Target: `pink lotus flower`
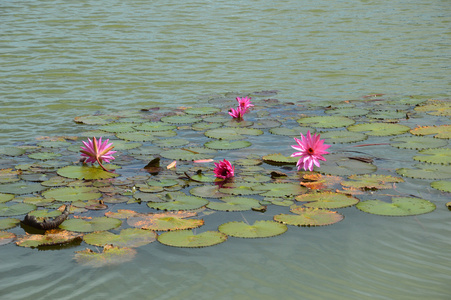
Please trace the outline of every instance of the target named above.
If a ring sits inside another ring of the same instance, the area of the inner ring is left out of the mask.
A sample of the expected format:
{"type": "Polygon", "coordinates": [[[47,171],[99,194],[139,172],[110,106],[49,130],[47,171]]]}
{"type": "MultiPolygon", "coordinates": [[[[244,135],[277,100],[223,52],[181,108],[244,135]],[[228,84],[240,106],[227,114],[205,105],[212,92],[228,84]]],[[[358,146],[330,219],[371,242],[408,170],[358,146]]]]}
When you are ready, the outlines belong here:
{"type": "Polygon", "coordinates": [[[301,140],[294,138],[298,145],[292,145],[291,147],[301,152],[292,153],[291,157],[301,157],[297,163],[298,170],[302,169],[307,170],[313,171],[313,165],[320,167],[319,159],[325,161],[327,160],[321,155],[330,153],[325,150],[331,146],[324,144],[324,140],[320,140],[320,135],[315,133],[312,137],[309,130],[305,137],[301,132],[301,140]]]}
{"type": "Polygon", "coordinates": [[[231,112],[230,110],[229,115],[236,119],[241,120],[244,114],[243,109],[242,111],[241,107],[237,107],[237,109],[235,109],[231,108],[231,112]]]}
{"type": "Polygon", "coordinates": [[[109,163],[109,161],[116,159],[111,155],[117,152],[115,151],[110,151],[114,148],[110,142],[108,145],[109,139],[108,139],[102,143],[102,138],[100,137],[98,141],[94,136],[92,142],[88,137],[88,142],[82,141],[85,146],[80,148],[83,150],[80,150],[82,156],[87,158],[86,163],[93,163],[97,162],[105,171],[109,171],[102,165],[102,161],[109,163]]]}
{"type": "Polygon", "coordinates": [[[249,108],[254,106],[255,105],[251,104],[251,98],[245,97],[241,98],[237,97],[236,100],[237,100],[239,104],[239,109],[240,107],[243,113],[243,114],[248,112],[249,108]]]}
{"type": "Polygon", "coordinates": [[[234,176],[234,166],[232,166],[230,162],[225,159],[224,160],[219,162],[220,163],[215,163],[214,162],[215,166],[214,172],[216,177],[219,178],[226,179],[234,176]]]}

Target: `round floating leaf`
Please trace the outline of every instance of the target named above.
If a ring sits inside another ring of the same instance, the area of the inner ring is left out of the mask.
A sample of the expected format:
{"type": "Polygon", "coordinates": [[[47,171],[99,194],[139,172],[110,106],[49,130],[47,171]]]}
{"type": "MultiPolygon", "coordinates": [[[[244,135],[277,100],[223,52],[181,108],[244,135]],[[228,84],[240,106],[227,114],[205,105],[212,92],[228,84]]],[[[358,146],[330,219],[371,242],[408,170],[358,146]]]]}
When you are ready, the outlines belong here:
{"type": "Polygon", "coordinates": [[[59,227],[66,230],[78,232],[90,232],[108,230],[116,228],[122,225],[122,220],[112,218],[104,217],[95,217],[89,220],[77,219],[68,219],[63,222],[59,227]]]}
{"type": "Polygon", "coordinates": [[[137,253],[135,249],[126,247],[122,248],[118,247],[114,247],[110,245],[104,246],[104,248],[102,253],[91,251],[93,250],[88,249],[81,251],[76,251],[74,259],[80,264],[96,268],[101,267],[113,265],[117,265],[126,262],[131,261],[137,253]]]}
{"type": "Polygon", "coordinates": [[[100,198],[102,195],[97,188],[80,186],[78,187],[69,187],[55,188],[41,193],[46,198],[64,202],[81,201],[92,200],[100,198]]]}
{"type": "Polygon", "coordinates": [[[350,187],[365,190],[388,189],[392,188],[394,183],[404,182],[403,178],[398,177],[394,177],[389,175],[373,174],[369,175],[366,174],[362,175],[352,175],[347,178],[351,179],[355,181],[343,181],[341,184],[346,187],[350,187]]]}
{"type": "Polygon", "coordinates": [[[355,123],[355,121],[349,118],[340,116],[315,116],[311,117],[307,117],[296,120],[299,124],[304,125],[321,128],[332,128],[345,127],[355,123]]]}
{"type": "Polygon", "coordinates": [[[330,109],[325,111],[326,114],[337,116],[352,117],[361,116],[365,115],[370,111],[365,109],[359,108],[337,108],[335,109],[330,109]]]}
{"type": "Polygon", "coordinates": [[[367,139],[369,137],[368,136],[362,133],[358,132],[353,132],[345,130],[338,130],[336,131],[332,131],[321,133],[321,138],[325,139],[327,143],[353,143],[362,141],[367,139]]]}
{"type": "Polygon", "coordinates": [[[200,122],[192,125],[192,129],[195,130],[200,130],[198,131],[213,129],[221,127],[223,125],[220,123],[212,123],[204,122],[200,122]]]}
{"type": "Polygon", "coordinates": [[[389,110],[375,110],[366,116],[369,118],[377,119],[379,120],[392,119],[396,119],[404,118],[406,117],[406,113],[405,111],[389,110]]]}
{"type": "Polygon", "coordinates": [[[434,180],[451,178],[451,168],[448,166],[439,165],[419,164],[414,165],[415,168],[400,168],[396,170],[399,175],[414,178],[425,179],[432,179],[434,180]]]}
{"type": "Polygon", "coordinates": [[[197,212],[181,211],[177,212],[171,212],[152,214],[134,216],[127,219],[127,223],[131,226],[143,229],[158,231],[167,231],[172,230],[191,229],[196,228],[201,226],[204,224],[204,220],[192,219],[184,219],[188,217],[196,216],[197,212]]]}
{"type": "Polygon", "coordinates": [[[11,183],[1,184],[0,187],[0,192],[18,195],[25,194],[29,194],[42,191],[46,189],[48,189],[47,188],[38,183],[14,182],[16,183],[11,183]]]}
{"type": "Polygon", "coordinates": [[[134,127],[134,129],[144,131],[157,132],[162,131],[166,131],[176,129],[176,127],[175,125],[171,125],[163,122],[146,122],[148,123],[143,123],[134,127]]]}
{"type": "Polygon", "coordinates": [[[358,203],[360,200],[351,196],[340,193],[328,192],[323,192],[308,194],[299,195],[295,197],[296,200],[302,202],[309,202],[302,204],[306,207],[315,208],[330,209],[334,209],[352,206],[358,203]]]}
{"type": "Polygon", "coordinates": [[[240,128],[249,127],[253,125],[253,122],[249,121],[243,121],[245,120],[238,121],[234,119],[230,119],[226,122],[224,122],[224,125],[230,127],[238,127],[240,128]]]}
{"type": "Polygon", "coordinates": [[[264,162],[266,163],[273,164],[296,164],[299,159],[300,158],[295,157],[285,156],[279,153],[275,154],[272,154],[266,155],[262,157],[264,162]]]}
{"type": "Polygon", "coordinates": [[[423,105],[415,107],[415,111],[424,112],[426,112],[431,115],[442,116],[451,116],[451,101],[431,100],[429,100],[423,105]]]}
{"type": "Polygon", "coordinates": [[[419,150],[419,154],[426,154],[424,155],[418,155],[413,157],[413,159],[418,161],[430,163],[446,165],[450,165],[451,163],[451,148],[440,148],[436,149],[427,149],[420,151],[419,150]]]}
{"type": "Polygon", "coordinates": [[[27,156],[29,157],[29,158],[41,160],[47,160],[56,158],[61,156],[61,154],[50,152],[42,152],[40,153],[33,153],[27,156]]]}
{"type": "Polygon", "coordinates": [[[254,122],[253,127],[254,128],[260,129],[263,128],[270,128],[277,127],[282,125],[282,123],[276,120],[260,119],[258,121],[254,122]]]}
{"type": "Polygon", "coordinates": [[[171,179],[164,179],[160,180],[153,180],[147,181],[147,184],[151,186],[168,187],[173,186],[179,183],[179,181],[171,179]]]}
{"type": "Polygon", "coordinates": [[[99,116],[95,116],[89,115],[88,116],[84,116],[76,117],[74,119],[75,122],[90,125],[104,125],[108,123],[105,119],[99,116]]]}
{"type": "Polygon", "coordinates": [[[129,228],[121,230],[120,234],[114,234],[110,232],[106,231],[95,232],[84,235],[83,240],[88,244],[98,246],[103,246],[109,244],[119,247],[128,247],[133,248],[138,247],[154,242],[156,239],[156,233],[153,231],[135,228],[129,228]]]}
{"type": "Polygon", "coordinates": [[[14,147],[3,147],[1,148],[0,149],[0,154],[11,156],[19,156],[25,153],[26,152],[25,149],[14,147]]]}
{"type": "Polygon", "coordinates": [[[172,124],[189,124],[198,122],[202,120],[198,117],[189,115],[175,115],[173,116],[169,116],[161,118],[161,121],[166,122],[172,124]]]}
{"type": "Polygon", "coordinates": [[[271,237],[276,236],[282,234],[287,231],[287,226],[281,223],[276,222],[272,221],[255,221],[253,225],[250,225],[243,222],[230,222],[223,224],[218,227],[218,230],[223,233],[230,236],[242,238],[260,238],[271,237]]]}
{"type": "Polygon", "coordinates": [[[199,234],[195,234],[188,230],[179,230],[177,231],[166,232],[157,237],[159,242],[165,245],[176,247],[182,247],[195,248],[211,246],[222,243],[227,240],[227,235],[216,231],[207,231],[199,234]]]}
{"type": "Polygon", "coordinates": [[[72,144],[66,141],[44,141],[37,144],[42,147],[53,148],[66,148],[72,145],[72,144]]]}
{"type": "Polygon", "coordinates": [[[199,107],[195,108],[189,108],[184,110],[184,112],[188,114],[199,115],[209,115],[214,114],[220,112],[220,110],[219,108],[209,107],[199,107]]]}
{"type": "Polygon", "coordinates": [[[3,218],[1,219],[0,220],[0,230],[4,230],[13,228],[19,225],[20,221],[19,219],[13,218],[3,218]]]}
{"type": "Polygon", "coordinates": [[[206,122],[218,123],[222,123],[230,121],[230,116],[220,115],[217,115],[213,116],[209,116],[204,118],[203,120],[206,122]]]}
{"type": "Polygon", "coordinates": [[[200,208],[208,204],[209,201],[205,199],[199,197],[191,196],[183,195],[185,196],[178,196],[173,198],[175,199],[165,202],[148,202],[147,205],[151,208],[162,210],[192,210],[200,208]]]}
{"type": "Polygon", "coordinates": [[[96,179],[105,179],[117,177],[120,175],[115,173],[105,171],[99,167],[91,167],[84,165],[82,166],[67,166],[57,170],[58,175],[68,178],[77,179],[91,180],[96,179]]]}
{"type": "Polygon", "coordinates": [[[115,218],[120,219],[125,219],[139,215],[140,214],[135,211],[123,209],[118,209],[118,211],[116,212],[106,212],[105,215],[107,217],[115,218]]]}
{"type": "Polygon", "coordinates": [[[264,191],[259,195],[267,197],[277,197],[292,196],[302,194],[306,192],[308,189],[296,183],[264,183],[260,185],[253,186],[252,189],[258,191],[264,191]]]}
{"type": "Polygon", "coordinates": [[[368,213],[387,216],[407,216],[423,214],[431,212],[436,208],[435,204],[429,201],[422,199],[410,197],[393,197],[391,203],[379,200],[369,200],[358,203],[356,207],[361,210],[368,213]]]}
{"type": "Polygon", "coordinates": [[[0,231],[0,246],[3,245],[7,244],[13,241],[16,237],[17,236],[13,233],[5,231],[0,231]]]}
{"type": "Polygon", "coordinates": [[[110,140],[111,143],[112,141],[114,148],[114,150],[119,151],[124,150],[128,150],[140,147],[143,144],[136,142],[128,142],[121,140],[110,140]]]}
{"type": "Polygon", "coordinates": [[[250,183],[248,182],[234,182],[232,183],[228,183],[224,184],[222,188],[221,187],[219,191],[226,194],[237,195],[253,195],[262,193],[267,190],[254,190],[251,188],[257,185],[255,182],[250,183]]]}
{"type": "Polygon", "coordinates": [[[171,149],[166,151],[162,151],[161,154],[162,157],[173,160],[178,160],[191,161],[205,159],[210,159],[214,158],[214,153],[216,153],[216,151],[211,149],[196,147],[188,147],[190,148],[175,149],[171,149]]]}
{"type": "Polygon", "coordinates": [[[162,140],[157,140],[152,143],[160,147],[176,147],[183,146],[189,144],[189,141],[185,139],[160,139],[162,140]]]}
{"type": "Polygon", "coordinates": [[[38,210],[35,210],[28,213],[29,216],[31,216],[35,217],[40,221],[45,218],[53,218],[58,216],[62,214],[62,212],[58,210],[53,210],[42,209],[38,210]]]}
{"type": "Polygon", "coordinates": [[[137,124],[131,123],[127,123],[115,122],[117,123],[112,123],[105,125],[99,127],[100,130],[112,133],[118,133],[131,132],[136,130],[133,127],[137,124]]]}
{"type": "Polygon", "coordinates": [[[54,229],[46,231],[44,235],[38,234],[25,235],[17,239],[16,244],[22,247],[29,247],[33,248],[43,246],[59,245],[73,242],[74,240],[81,239],[82,235],[77,233],[61,230],[54,229]]]}
{"type": "Polygon", "coordinates": [[[442,191],[451,193],[451,181],[447,181],[441,180],[443,181],[435,181],[431,183],[431,187],[442,191]]]}
{"type": "Polygon", "coordinates": [[[409,131],[410,127],[404,125],[388,123],[361,123],[363,124],[358,124],[350,126],[346,129],[353,132],[366,132],[367,135],[374,136],[385,136],[396,135],[404,133],[409,131]]]}
{"type": "Polygon", "coordinates": [[[344,217],[340,214],[334,211],[327,210],[323,209],[313,208],[306,208],[295,206],[292,212],[296,214],[283,214],[275,215],[274,218],[275,221],[285,224],[297,226],[319,226],[330,225],[341,221],[344,217]]]}
{"type": "Polygon", "coordinates": [[[140,142],[153,141],[158,139],[153,133],[145,132],[128,132],[126,133],[120,133],[116,134],[116,137],[124,140],[131,141],[140,142]]]}
{"type": "Polygon", "coordinates": [[[14,195],[12,194],[6,194],[0,193],[0,203],[4,203],[9,201],[13,199],[14,197],[14,195]]]}
{"type": "Polygon", "coordinates": [[[212,149],[219,150],[231,150],[244,148],[248,147],[252,145],[252,143],[248,141],[235,141],[217,140],[213,140],[215,141],[210,141],[206,143],[205,142],[205,147],[212,149]]]}
{"type": "Polygon", "coordinates": [[[41,185],[48,187],[66,186],[67,185],[72,182],[73,182],[73,180],[59,176],[54,176],[45,181],[41,182],[41,185]]]}
{"type": "Polygon", "coordinates": [[[306,127],[299,127],[291,128],[279,127],[277,128],[272,128],[268,131],[272,134],[277,135],[287,136],[296,137],[300,136],[300,133],[307,133],[308,131],[312,132],[316,131],[310,128],[306,127]]]}
{"type": "Polygon", "coordinates": [[[340,176],[347,176],[355,174],[363,174],[372,173],[376,171],[377,167],[371,164],[361,160],[361,158],[355,158],[347,157],[343,155],[337,155],[331,154],[327,156],[327,161],[321,163],[321,168],[316,167],[313,169],[325,174],[340,176]]]}
{"type": "Polygon", "coordinates": [[[198,197],[213,198],[219,198],[227,196],[227,194],[222,193],[219,191],[219,187],[214,185],[203,185],[192,188],[189,192],[193,195],[198,197]]]}
{"type": "Polygon", "coordinates": [[[218,139],[227,140],[238,140],[246,138],[241,134],[241,133],[239,128],[227,127],[223,128],[220,128],[208,130],[204,133],[207,137],[218,139]]]}
{"type": "Polygon", "coordinates": [[[431,137],[419,136],[400,136],[402,137],[397,137],[390,140],[392,142],[390,145],[398,148],[405,149],[412,149],[417,150],[433,148],[438,148],[444,146],[448,144],[445,140],[431,137]]]}
{"type": "Polygon", "coordinates": [[[263,164],[261,159],[254,159],[246,158],[244,159],[239,159],[234,161],[234,162],[236,165],[245,166],[254,166],[263,164]]]}
{"type": "Polygon", "coordinates": [[[239,197],[235,197],[229,196],[231,197],[226,197],[220,198],[221,202],[212,202],[208,203],[207,208],[220,211],[243,211],[250,210],[253,208],[259,207],[260,205],[259,201],[253,198],[239,197]]]}
{"type": "Polygon", "coordinates": [[[451,139],[451,125],[442,125],[438,126],[428,126],[418,127],[411,130],[410,131],[412,134],[417,135],[430,135],[434,134],[434,137],[437,138],[447,139],[451,139]]]}

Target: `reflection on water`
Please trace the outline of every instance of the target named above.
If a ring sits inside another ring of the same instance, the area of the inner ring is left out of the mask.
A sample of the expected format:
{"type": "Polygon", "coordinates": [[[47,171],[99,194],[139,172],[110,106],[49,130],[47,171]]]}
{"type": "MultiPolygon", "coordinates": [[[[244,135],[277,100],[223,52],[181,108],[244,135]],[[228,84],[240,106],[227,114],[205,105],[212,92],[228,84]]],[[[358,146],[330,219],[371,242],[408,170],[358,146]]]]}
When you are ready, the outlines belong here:
{"type": "MultiPolygon", "coordinates": [[[[283,102],[349,99],[375,92],[438,98],[449,97],[449,29],[449,1],[391,1],[389,6],[377,1],[286,1],[278,3],[267,1],[233,3],[225,1],[82,1],[72,3],[48,0],[0,3],[1,24],[0,49],[0,145],[28,142],[38,136],[79,134],[79,127],[72,124],[73,117],[101,112],[147,108],[157,105],[171,107],[206,104],[207,95],[232,91],[250,92],[271,89],[281,90],[277,97],[283,102]]],[[[341,209],[346,219],[334,225],[322,228],[291,228],[283,235],[269,239],[246,240],[233,238],[218,246],[194,250],[173,248],[156,243],[139,248],[137,257],[131,263],[99,269],[91,269],[77,265],[72,259],[74,250],[42,251],[26,249],[10,244],[0,248],[0,294],[4,299],[47,298],[75,299],[123,298],[166,299],[412,299],[446,299],[450,293],[449,214],[444,205],[447,195],[435,191],[433,195],[439,208],[432,214],[403,218],[380,217],[363,213],[354,208],[341,209]]],[[[411,180],[399,193],[430,194],[430,188],[411,180]]],[[[390,169],[403,166],[402,151],[393,151],[400,155],[394,160],[380,160],[378,167],[390,169]]],[[[216,220],[214,213],[207,222],[213,228],[225,220],[216,220]]],[[[286,209],[270,206],[270,216],[286,209]]],[[[11,232],[23,233],[17,228],[11,232]]]]}

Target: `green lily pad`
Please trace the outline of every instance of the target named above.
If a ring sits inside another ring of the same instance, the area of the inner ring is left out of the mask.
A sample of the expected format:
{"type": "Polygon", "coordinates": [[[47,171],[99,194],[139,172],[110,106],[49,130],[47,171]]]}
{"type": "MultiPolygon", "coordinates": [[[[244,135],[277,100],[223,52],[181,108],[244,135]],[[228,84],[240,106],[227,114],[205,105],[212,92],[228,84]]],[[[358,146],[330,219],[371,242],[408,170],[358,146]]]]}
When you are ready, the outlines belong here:
{"type": "Polygon", "coordinates": [[[20,148],[16,147],[1,147],[0,150],[0,154],[11,156],[19,156],[25,153],[26,152],[25,149],[20,148]]]}
{"type": "Polygon", "coordinates": [[[122,220],[112,218],[104,217],[95,217],[89,220],[77,219],[68,219],[63,222],[59,227],[66,230],[78,232],[90,232],[108,230],[116,228],[122,225],[122,220]]]}
{"type": "Polygon", "coordinates": [[[186,148],[176,149],[171,149],[166,151],[162,151],[160,155],[165,158],[175,160],[191,161],[205,159],[210,159],[214,158],[214,154],[216,153],[216,150],[198,147],[190,147],[186,148]]]}
{"type": "Polygon", "coordinates": [[[177,231],[166,232],[157,237],[159,242],[165,245],[176,247],[180,247],[195,248],[211,246],[219,244],[227,240],[227,235],[216,231],[207,231],[199,234],[195,234],[188,230],[179,230],[177,231]]]}
{"type": "Polygon", "coordinates": [[[258,129],[267,128],[271,128],[278,127],[282,125],[282,123],[276,120],[264,119],[260,119],[256,121],[255,121],[252,127],[258,129]]]}
{"type": "Polygon", "coordinates": [[[392,188],[394,183],[404,182],[403,178],[398,177],[394,177],[389,175],[375,174],[366,174],[362,175],[352,175],[347,178],[354,180],[352,181],[344,181],[340,183],[346,187],[350,187],[365,190],[388,189],[392,188]]]}
{"type": "Polygon", "coordinates": [[[116,137],[127,141],[144,142],[150,141],[154,141],[158,139],[158,137],[152,133],[146,132],[128,132],[126,133],[118,133],[117,132],[116,137]]]}
{"type": "Polygon", "coordinates": [[[153,144],[154,144],[160,147],[176,147],[183,146],[189,144],[189,141],[185,139],[161,139],[153,142],[153,144]]]}
{"type": "Polygon", "coordinates": [[[193,130],[197,130],[200,131],[213,129],[217,128],[222,127],[222,124],[220,123],[214,123],[202,122],[198,122],[200,123],[195,123],[191,126],[193,130]]]}
{"type": "Polygon", "coordinates": [[[367,135],[359,132],[355,132],[344,130],[336,130],[338,131],[321,132],[321,138],[325,139],[327,144],[328,143],[353,143],[362,141],[367,139],[368,137],[367,135]]]}
{"type": "Polygon", "coordinates": [[[176,127],[177,126],[162,122],[147,122],[138,125],[134,127],[134,129],[142,131],[148,131],[152,132],[165,131],[176,129],[176,127]]]}
{"type": "Polygon", "coordinates": [[[137,253],[135,249],[125,247],[121,248],[108,245],[109,246],[105,246],[102,253],[91,251],[93,250],[88,249],[81,251],[76,251],[74,259],[80,264],[87,266],[96,268],[120,264],[126,262],[131,261],[137,253]]]}
{"type": "Polygon", "coordinates": [[[20,221],[19,219],[13,218],[3,218],[1,219],[0,220],[0,230],[5,230],[13,228],[19,225],[20,221]]]}
{"type": "Polygon", "coordinates": [[[14,195],[12,194],[6,194],[0,193],[0,203],[4,203],[9,201],[13,199],[14,197],[14,195]]]}
{"type": "Polygon", "coordinates": [[[423,105],[415,107],[415,111],[424,112],[426,112],[431,115],[440,116],[451,116],[451,102],[449,101],[433,100],[429,100],[423,105]]]}
{"type": "Polygon", "coordinates": [[[377,167],[370,163],[360,160],[360,158],[353,158],[342,155],[330,154],[327,157],[327,161],[321,163],[321,168],[314,167],[314,170],[325,174],[341,176],[347,176],[355,174],[363,174],[372,173],[376,171],[377,167]]]}
{"type": "Polygon", "coordinates": [[[451,125],[442,125],[438,126],[428,126],[418,127],[411,130],[410,131],[412,134],[417,135],[430,135],[434,134],[435,139],[436,138],[447,139],[451,139],[451,125]]]}
{"type": "Polygon", "coordinates": [[[250,121],[246,121],[244,120],[238,121],[234,119],[229,119],[228,121],[224,122],[224,125],[228,127],[234,127],[243,128],[252,126],[254,123],[250,121]]]}
{"type": "Polygon", "coordinates": [[[27,156],[30,158],[40,160],[47,160],[62,156],[60,155],[62,154],[50,152],[42,152],[38,153],[33,153],[27,156]]]}
{"type": "Polygon", "coordinates": [[[240,129],[241,128],[228,127],[224,127],[226,128],[220,128],[208,130],[204,133],[207,137],[212,138],[226,140],[238,140],[246,138],[241,134],[240,129]]]}
{"type": "Polygon", "coordinates": [[[283,214],[275,215],[274,220],[281,223],[296,226],[321,226],[330,225],[341,221],[344,217],[340,214],[334,211],[324,209],[312,208],[306,208],[298,206],[295,206],[292,211],[292,212],[296,214],[283,214]]]}
{"type": "Polygon", "coordinates": [[[257,159],[246,158],[242,159],[239,159],[234,161],[234,164],[242,166],[254,166],[261,165],[263,161],[261,159],[257,159]]]}
{"type": "Polygon", "coordinates": [[[260,205],[259,201],[253,198],[241,197],[236,197],[231,196],[227,197],[220,198],[221,202],[208,202],[207,208],[220,211],[243,211],[250,210],[253,208],[259,207],[260,205]]]}
{"type": "Polygon", "coordinates": [[[13,241],[16,237],[17,236],[13,233],[5,231],[0,231],[0,246],[3,245],[7,244],[13,241]]]}
{"type": "Polygon", "coordinates": [[[63,230],[47,230],[44,235],[40,234],[32,234],[23,236],[17,239],[16,243],[18,246],[25,247],[33,248],[42,246],[46,246],[66,244],[75,241],[73,240],[81,239],[82,235],[80,234],[63,230]]]}
{"type": "Polygon", "coordinates": [[[285,156],[279,153],[275,153],[277,154],[272,154],[266,155],[262,157],[264,162],[270,164],[291,164],[295,165],[299,159],[300,158],[296,157],[285,156]]]}
{"type": "Polygon", "coordinates": [[[166,202],[147,202],[147,205],[151,208],[161,210],[192,210],[200,208],[208,204],[209,202],[208,200],[203,198],[192,196],[185,195],[181,196],[174,197],[174,199],[166,202]]]}
{"type": "Polygon", "coordinates": [[[169,116],[161,118],[161,121],[172,124],[189,124],[193,123],[200,122],[202,119],[196,116],[188,115],[175,115],[173,116],[169,116]]]}
{"type": "Polygon", "coordinates": [[[349,118],[340,116],[315,116],[311,117],[305,117],[297,120],[298,124],[310,126],[318,128],[333,128],[346,127],[355,123],[355,121],[349,118]]]}
{"type": "Polygon", "coordinates": [[[338,108],[326,110],[325,113],[331,115],[338,116],[351,117],[362,116],[367,114],[368,112],[369,114],[369,110],[358,108],[350,107],[352,108],[338,108]]]}
{"type": "Polygon", "coordinates": [[[47,148],[66,148],[72,145],[72,144],[66,141],[45,141],[38,143],[39,146],[47,148]]]}
{"type": "Polygon", "coordinates": [[[309,202],[302,205],[305,207],[326,209],[334,209],[352,206],[358,203],[359,199],[345,194],[325,191],[321,192],[299,195],[294,198],[300,202],[309,202]]]}
{"type": "Polygon", "coordinates": [[[48,188],[46,187],[45,187],[38,183],[16,182],[12,183],[0,184],[0,192],[10,194],[18,195],[25,194],[29,194],[42,191],[48,188]]]}
{"type": "Polygon", "coordinates": [[[362,123],[360,124],[353,125],[346,128],[350,131],[355,132],[366,132],[367,135],[374,136],[386,136],[397,135],[402,134],[409,131],[410,127],[404,125],[388,123],[362,123]]]}
{"type": "Polygon", "coordinates": [[[100,130],[112,133],[119,133],[130,132],[135,131],[134,126],[136,126],[137,125],[133,123],[129,123],[115,122],[116,123],[112,123],[104,125],[99,127],[100,130]]]}
{"type": "Polygon", "coordinates": [[[266,197],[279,197],[299,195],[305,193],[308,189],[296,183],[264,183],[262,184],[253,186],[252,189],[256,191],[264,191],[259,195],[266,197]]]}
{"type": "Polygon", "coordinates": [[[134,149],[139,147],[143,145],[142,144],[138,142],[129,142],[121,140],[110,140],[111,143],[112,141],[114,148],[114,150],[119,151],[134,149]]]}
{"type": "Polygon", "coordinates": [[[278,127],[276,128],[272,128],[268,131],[272,134],[277,135],[287,136],[296,137],[300,136],[301,131],[303,133],[309,132],[308,131],[312,132],[316,131],[308,127],[298,127],[290,128],[282,127],[278,127]]]}
{"type": "Polygon", "coordinates": [[[193,196],[209,198],[219,198],[227,196],[227,194],[222,193],[219,191],[219,187],[214,185],[202,185],[193,188],[189,191],[193,196]]]}
{"type": "Polygon", "coordinates": [[[448,144],[445,140],[431,137],[421,136],[400,136],[402,137],[397,137],[390,140],[392,142],[390,145],[398,148],[405,149],[410,149],[419,150],[433,148],[438,148],[444,146],[448,144]]]}
{"type": "Polygon", "coordinates": [[[48,187],[52,187],[65,186],[72,182],[74,180],[59,176],[54,176],[45,181],[41,182],[41,185],[48,187]]]}
{"type": "Polygon", "coordinates": [[[201,226],[204,224],[204,220],[192,219],[186,219],[184,218],[196,216],[197,214],[196,212],[184,211],[178,211],[176,212],[169,212],[152,214],[140,215],[128,218],[127,221],[128,225],[139,228],[148,230],[161,231],[188,229],[196,228],[201,226]]]}
{"type": "Polygon", "coordinates": [[[396,173],[402,176],[414,178],[425,179],[430,179],[434,180],[445,179],[451,178],[451,169],[449,166],[441,165],[419,164],[414,165],[415,168],[402,168],[396,169],[396,173]]]}
{"type": "Polygon", "coordinates": [[[390,203],[384,201],[378,200],[369,200],[361,202],[355,206],[365,212],[373,214],[388,216],[409,216],[423,214],[431,212],[435,210],[436,206],[431,202],[423,199],[410,197],[392,197],[392,202],[390,203]]]}
{"type": "Polygon", "coordinates": [[[396,120],[398,119],[405,118],[406,116],[406,112],[404,111],[390,110],[375,110],[366,116],[369,118],[371,118],[381,120],[392,119],[396,120]]]}
{"type": "Polygon", "coordinates": [[[114,246],[121,247],[128,247],[133,248],[142,246],[154,242],[156,239],[156,233],[153,231],[135,228],[129,228],[121,230],[120,234],[116,234],[106,231],[95,232],[84,235],[83,240],[88,244],[98,246],[103,246],[106,244],[110,244],[114,246]]]}
{"type": "Polygon", "coordinates": [[[102,195],[97,188],[79,186],[81,187],[69,187],[55,188],[41,193],[46,198],[64,202],[81,201],[99,199],[102,195]]]}
{"type": "Polygon", "coordinates": [[[440,181],[435,181],[431,183],[431,187],[432,187],[438,190],[451,193],[451,181],[448,181],[442,180],[440,181]]]}
{"type": "Polygon", "coordinates": [[[221,111],[219,108],[209,107],[197,107],[195,108],[189,108],[184,110],[184,112],[188,114],[199,115],[209,115],[217,113],[221,111]]]}
{"type": "Polygon", "coordinates": [[[254,190],[251,188],[257,185],[255,182],[250,183],[248,182],[231,182],[233,183],[228,183],[224,184],[222,188],[219,189],[219,192],[221,192],[225,194],[236,195],[254,195],[262,193],[267,190],[254,190]]]}
{"type": "Polygon", "coordinates": [[[237,237],[242,238],[260,238],[271,237],[276,236],[282,234],[287,231],[287,226],[283,224],[277,222],[271,221],[255,221],[253,225],[250,225],[243,222],[230,222],[222,224],[218,228],[219,231],[229,236],[237,237]]]}
{"type": "Polygon", "coordinates": [[[231,150],[240,149],[248,147],[252,145],[252,143],[248,141],[233,141],[219,140],[216,140],[212,141],[206,142],[204,146],[210,149],[221,150],[231,150]]]}
{"type": "Polygon", "coordinates": [[[413,157],[413,159],[422,162],[432,163],[435,164],[450,165],[451,163],[451,148],[439,148],[435,149],[427,149],[420,151],[419,150],[419,154],[426,154],[424,155],[418,155],[413,157]]]}
{"type": "MultiPolygon", "coordinates": [[[[117,177],[120,175],[115,173],[105,171],[100,167],[96,167],[92,166],[92,167],[83,165],[85,166],[68,166],[61,168],[57,171],[58,175],[68,178],[77,179],[91,180],[96,179],[105,179],[117,177]]],[[[109,167],[106,164],[105,167],[109,167]]]]}
{"type": "Polygon", "coordinates": [[[54,218],[62,214],[62,212],[58,210],[50,210],[50,211],[46,209],[41,209],[39,210],[35,210],[28,213],[29,216],[33,216],[37,218],[38,219],[50,218],[54,218]]]}

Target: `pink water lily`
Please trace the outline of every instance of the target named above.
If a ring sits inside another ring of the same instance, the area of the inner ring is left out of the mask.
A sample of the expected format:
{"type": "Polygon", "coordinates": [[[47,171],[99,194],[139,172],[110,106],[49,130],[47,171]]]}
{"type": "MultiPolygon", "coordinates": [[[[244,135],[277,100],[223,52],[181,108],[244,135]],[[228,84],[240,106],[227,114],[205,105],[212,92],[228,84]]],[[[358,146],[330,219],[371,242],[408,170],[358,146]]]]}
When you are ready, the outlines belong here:
{"type": "Polygon", "coordinates": [[[114,147],[112,143],[108,143],[110,139],[108,139],[102,143],[102,136],[97,140],[94,136],[92,140],[88,138],[88,142],[83,141],[84,147],[82,146],[80,151],[83,157],[87,157],[86,162],[89,163],[93,163],[97,162],[105,171],[109,171],[102,165],[103,160],[109,164],[110,160],[116,159],[111,155],[117,152],[115,151],[111,151],[114,147]]]}
{"type": "Polygon", "coordinates": [[[324,150],[328,149],[331,145],[324,144],[324,140],[320,140],[320,134],[317,135],[316,132],[312,137],[309,130],[305,137],[301,132],[301,140],[294,138],[298,145],[292,145],[291,147],[301,152],[296,152],[291,155],[291,157],[301,157],[297,163],[298,171],[302,168],[305,170],[313,171],[313,166],[315,165],[320,168],[319,160],[326,161],[326,160],[322,155],[330,153],[324,150]]]}
{"type": "Polygon", "coordinates": [[[220,163],[214,163],[215,165],[214,173],[217,178],[226,179],[234,176],[234,166],[232,166],[230,162],[225,159],[224,160],[219,162],[220,163]]]}
{"type": "Polygon", "coordinates": [[[244,113],[241,107],[237,107],[236,109],[231,108],[229,114],[231,116],[235,119],[241,120],[244,114],[244,113]]]}
{"type": "Polygon", "coordinates": [[[237,97],[236,100],[237,100],[239,104],[239,109],[240,107],[243,113],[244,114],[248,112],[249,108],[254,106],[255,105],[251,104],[251,98],[246,97],[242,97],[242,98],[237,97]]]}

